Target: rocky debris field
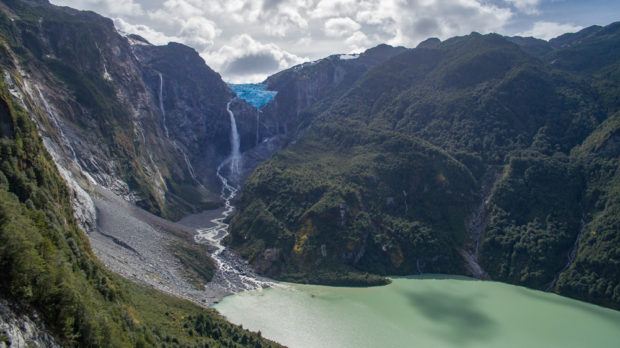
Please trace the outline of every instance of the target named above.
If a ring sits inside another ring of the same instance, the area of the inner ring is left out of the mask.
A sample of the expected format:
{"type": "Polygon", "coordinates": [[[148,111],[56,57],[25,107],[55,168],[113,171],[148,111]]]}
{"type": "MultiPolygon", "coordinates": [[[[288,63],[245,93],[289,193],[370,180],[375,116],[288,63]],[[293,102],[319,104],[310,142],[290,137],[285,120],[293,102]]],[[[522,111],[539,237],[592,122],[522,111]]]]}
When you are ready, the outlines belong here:
{"type": "MultiPolygon", "coordinates": [[[[231,293],[265,286],[269,284],[268,280],[257,277],[248,265],[230,250],[225,249],[219,256],[227,267],[217,270],[212,280],[203,286],[197,286],[188,276],[188,270],[175,255],[171,246],[177,243],[193,245],[197,230],[212,227],[212,220],[221,216],[223,210],[219,209],[191,215],[176,223],[163,219],[134,206],[108,190],[98,187],[96,193],[92,195],[97,214],[97,226],[89,235],[92,247],[99,259],[111,270],[129,279],[149,285],[159,290],[194,302],[203,306],[209,306],[231,293]]],[[[214,252],[215,246],[205,245],[204,252],[214,252]]]]}

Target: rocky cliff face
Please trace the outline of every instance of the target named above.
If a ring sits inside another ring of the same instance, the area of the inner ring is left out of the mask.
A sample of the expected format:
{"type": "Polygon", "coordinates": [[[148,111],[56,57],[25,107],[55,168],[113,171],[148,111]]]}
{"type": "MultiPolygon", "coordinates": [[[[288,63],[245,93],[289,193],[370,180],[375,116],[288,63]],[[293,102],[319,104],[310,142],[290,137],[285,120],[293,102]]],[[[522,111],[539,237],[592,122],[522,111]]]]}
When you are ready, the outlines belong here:
{"type": "Polygon", "coordinates": [[[152,95],[156,96],[164,139],[176,148],[179,158],[188,159],[184,171],[195,181],[215,189],[219,184],[215,175],[215,171],[218,165],[228,154],[230,145],[228,139],[230,131],[230,124],[226,107],[227,102],[233,99],[233,94],[218,74],[209,68],[194,50],[184,45],[172,43],[165,46],[155,46],[131,37],[132,49],[141,64],[144,79],[147,83],[152,95]],[[210,174],[197,177],[196,173],[210,174]]]}
{"type": "MultiPolygon", "coordinates": [[[[1,63],[7,80],[12,78],[15,90],[29,110],[39,110],[37,121],[57,162],[61,164],[80,186],[99,184],[150,211],[167,218],[177,218],[185,213],[219,205],[219,183],[214,173],[216,167],[230,152],[229,134],[231,128],[225,105],[235,96],[217,73],[211,70],[193,49],[179,44],[157,47],[136,36],[124,37],[116,31],[111,20],[90,12],[83,12],[51,5],[46,2],[6,1],[0,4],[3,54],[1,63]]],[[[256,111],[240,99],[231,105],[237,117],[242,140],[242,150],[248,150],[255,145],[256,111]]]]}
{"type": "MultiPolygon", "coordinates": [[[[162,346],[174,341],[179,346],[213,346],[225,341],[242,346],[271,346],[262,339],[226,322],[214,312],[162,294],[152,287],[186,298],[179,288],[198,293],[195,302],[205,299],[204,283],[213,277],[213,266],[205,248],[194,245],[193,230],[150,215],[119,197],[169,219],[219,203],[219,190],[207,168],[224,160],[230,151],[228,136],[231,122],[226,109],[233,96],[217,74],[210,70],[192,49],[174,44],[158,48],[136,38],[119,35],[109,20],[95,14],[50,5],[47,1],[0,1],[0,7],[0,275],[0,346],[81,346],[162,346]],[[103,263],[124,276],[153,285],[144,287],[126,280],[104,268],[103,263]],[[89,232],[89,239],[78,226],[89,232]],[[47,327],[55,339],[46,334],[47,327]]],[[[240,100],[230,104],[237,115],[245,149],[255,145],[255,112],[240,100]]]]}
{"type": "Polygon", "coordinates": [[[384,44],[370,49],[359,55],[333,55],[323,59],[302,64],[272,75],[264,82],[269,90],[278,91],[274,101],[264,107],[263,113],[276,121],[277,132],[286,134],[295,132],[306,127],[321,106],[335,100],[345,92],[366,72],[373,67],[406,50],[402,47],[394,47],[384,44]],[[311,106],[316,110],[308,110],[311,106]]]}
{"type": "Polygon", "coordinates": [[[17,347],[44,347],[55,348],[60,347],[50,333],[46,330],[40,320],[35,315],[34,320],[30,317],[26,315],[17,313],[14,309],[9,306],[8,302],[0,299],[0,348],[17,347]]]}

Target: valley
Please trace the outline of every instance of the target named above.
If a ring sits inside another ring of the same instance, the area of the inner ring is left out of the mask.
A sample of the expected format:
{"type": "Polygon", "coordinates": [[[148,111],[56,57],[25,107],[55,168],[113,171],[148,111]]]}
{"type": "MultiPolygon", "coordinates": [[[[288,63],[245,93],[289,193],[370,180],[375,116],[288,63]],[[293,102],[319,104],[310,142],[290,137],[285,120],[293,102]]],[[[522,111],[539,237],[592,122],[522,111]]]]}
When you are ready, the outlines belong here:
{"type": "Polygon", "coordinates": [[[45,0],[0,0],[0,315],[0,347],[11,341],[53,346],[277,347],[282,344],[294,347],[405,346],[409,341],[432,347],[479,346],[613,346],[618,341],[620,299],[620,22],[592,27],[547,40],[528,37],[473,33],[440,40],[432,37],[409,49],[382,44],[354,54],[335,54],[280,70],[259,83],[227,83],[195,49],[180,43],[154,44],[138,34],[121,32],[110,19],[91,12],[53,5],[45,0]]]}

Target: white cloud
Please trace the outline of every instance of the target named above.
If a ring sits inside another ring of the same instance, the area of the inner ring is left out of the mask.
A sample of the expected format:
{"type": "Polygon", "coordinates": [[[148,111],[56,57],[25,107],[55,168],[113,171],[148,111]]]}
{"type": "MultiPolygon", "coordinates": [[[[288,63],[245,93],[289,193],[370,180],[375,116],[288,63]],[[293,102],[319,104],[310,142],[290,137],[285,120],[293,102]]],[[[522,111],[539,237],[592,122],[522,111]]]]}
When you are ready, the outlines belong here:
{"type": "Polygon", "coordinates": [[[200,2],[194,3],[190,1],[178,0],[166,0],[163,4],[163,8],[171,17],[184,18],[195,16],[198,16],[204,14],[202,7],[200,2]]]}
{"type": "Polygon", "coordinates": [[[306,30],[308,27],[308,22],[302,15],[298,9],[293,6],[289,6],[288,4],[282,4],[273,9],[265,11],[261,16],[261,20],[269,24],[265,26],[265,32],[270,35],[281,37],[291,36],[295,30],[306,30]]]}
{"type": "Polygon", "coordinates": [[[387,42],[398,45],[414,46],[423,40],[431,36],[443,39],[458,35],[468,34],[473,31],[484,33],[500,31],[514,15],[510,9],[498,7],[489,3],[476,0],[454,0],[450,2],[435,0],[394,0],[391,6],[384,9],[380,8],[376,12],[367,11],[359,14],[376,23],[382,23],[385,32],[391,34],[392,38],[387,42]]]}
{"type": "Polygon", "coordinates": [[[507,2],[511,4],[517,9],[522,12],[531,15],[535,15],[539,14],[539,10],[538,7],[541,1],[539,0],[504,0],[507,2]]]}
{"type": "Polygon", "coordinates": [[[327,36],[334,37],[339,37],[348,36],[357,31],[361,28],[360,24],[348,17],[340,17],[338,18],[331,18],[326,21],[324,26],[324,30],[327,36]]]}
{"type": "Polygon", "coordinates": [[[183,42],[194,47],[199,50],[202,50],[208,47],[212,46],[214,39],[222,32],[217,27],[215,23],[202,17],[191,17],[182,24],[179,34],[183,42]]]}
{"type": "Polygon", "coordinates": [[[244,81],[255,82],[261,81],[270,74],[307,60],[284,50],[274,43],[261,43],[245,33],[235,37],[217,51],[206,51],[201,54],[208,64],[217,71],[221,72],[229,82],[240,82],[244,81]]]}
{"type": "Polygon", "coordinates": [[[361,2],[365,2],[367,1],[345,0],[320,0],[316,7],[311,11],[311,15],[317,18],[336,17],[344,15],[349,15],[353,13],[362,6],[361,2]]]}
{"type": "Polygon", "coordinates": [[[59,5],[68,6],[81,9],[89,9],[97,11],[103,14],[115,16],[115,15],[136,16],[142,15],[144,11],[141,5],[133,0],[54,0],[53,3],[59,5]]]}
{"type": "Polygon", "coordinates": [[[157,31],[153,29],[148,26],[140,24],[136,25],[127,22],[121,18],[115,18],[114,23],[115,27],[121,32],[129,34],[136,34],[141,36],[146,39],[153,44],[158,45],[164,45],[172,41],[177,42],[181,42],[181,38],[172,36],[168,36],[161,32],[157,31]]]}
{"type": "Polygon", "coordinates": [[[413,46],[430,36],[445,38],[456,35],[468,34],[471,30],[485,33],[502,29],[514,15],[510,8],[495,5],[489,1],[477,0],[454,0],[450,1],[434,0],[320,0],[310,14],[315,18],[350,17],[360,24],[364,32],[368,32],[367,27],[371,27],[378,36],[394,44],[413,46]]]}
{"type": "Polygon", "coordinates": [[[209,64],[229,79],[241,79],[242,71],[246,71],[248,78],[255,78],[274,67],[287,67],[301,56],[316,59],[332,54],[358,51],[383,43],[413,47],[429,37],[447,38],[456,35],[463,35],[475,31],[485,33],[502,30],[516,14],[530,6],[537,6],[538,0],[282,0],[51,0],[56,3],[97,11],[115,18],[116,27],[124,31],[138,34],[157,44],[174,41],[190,45],[203,54],[209,64]],[[252,57],[256,57],[256,70],[249,69],[247,61],[252,57]],[[249,47],[241,47],[242,42],[249,47]]]}
{"type": "Polygon", "coordinates": [[[367,36],[367,35],[360,31],[356,31],[344,41],[351,48],[351,52],[358,52],[362,51],[367,48],[371,45],[371,40],[367,36]]]}
{"type": "Polygon", "coordinates": [[[532,28],[526,31],[517,34],[517,35],[526,37],[530,37],[530,36],[542,39],[547,40],[557,37],[563,34],[568,33],[576,32],[584,28],[581,26],[565,23],[548,22],[544,21],[540,21],[533,24],[532,28]]]}
{"type": "Polygon", "coordinates": [[[241,23],[256,22],[263,11],[262,1],[250,0],[186,0],[201,8],[205,8],[208,13],[212,15],[219,16],[221,20],[231,21],[241,23]]]}
{"type": "Polygon", "coordinates": [[[200,17],[192,17],[180,23],[176,26],[179,33],[172,35],[168,35],[162,32],[156,30],[149,26],[142,24],[133,24],[128,22],[121,18],[115,18],[114,21],[115,26],[119,31],[130,34],[138,34],[154,44],[161,45],[172,41],[182,43],[191,46],[200,51],[208,48],[212,46],[216,37],[220,35],[221,31],[213,21],[200,17]]]}
{"type": "Polygon", "coordinates": [[[198,16],[203,16],[204,12],[198,7],[184,0],[166,0],[161,8],[153,10],[147,12],[148,17],[153,20],[170,25],[181,25],[185,19],[198,16]]]}

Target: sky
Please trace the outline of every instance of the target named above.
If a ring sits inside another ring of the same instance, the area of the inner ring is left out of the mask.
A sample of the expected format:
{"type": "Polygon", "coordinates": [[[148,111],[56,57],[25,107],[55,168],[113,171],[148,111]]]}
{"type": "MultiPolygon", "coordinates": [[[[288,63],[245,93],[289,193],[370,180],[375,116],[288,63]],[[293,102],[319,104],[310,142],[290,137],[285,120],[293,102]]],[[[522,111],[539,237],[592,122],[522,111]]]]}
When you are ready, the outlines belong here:
{"type": "Polygon", "coordinates": [[[154,44],[162,45],[172,41],[183,43],[196,49],[211,68],[219,72],[227,82],[259,82],[269,75],[297,64],[339,53],[355,53],[382,43],[411,47],[430,37],[445,39],[475,31],[481,33],[495,32],[506,35],[532,36],[543,39],[549,39],[567,32],[574,32],[591,25],[604,25],[620,20],[620,0],[614,0],[51,0],[52,3],[96,12],[113,19],[116,27],[121,32],[139,34],[154,44]]]}

